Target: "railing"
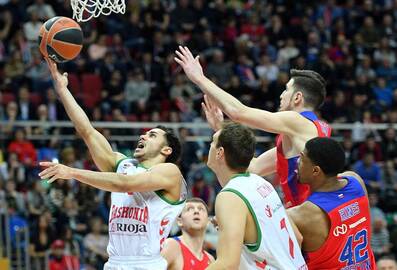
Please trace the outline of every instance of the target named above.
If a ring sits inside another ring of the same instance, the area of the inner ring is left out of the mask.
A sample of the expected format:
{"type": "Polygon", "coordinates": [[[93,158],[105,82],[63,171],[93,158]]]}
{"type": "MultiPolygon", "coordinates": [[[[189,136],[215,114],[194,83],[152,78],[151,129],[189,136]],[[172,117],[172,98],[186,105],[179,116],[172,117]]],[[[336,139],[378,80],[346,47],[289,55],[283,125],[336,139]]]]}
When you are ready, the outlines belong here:
{"type": "Polygon", "coordinates": [[[0,209],[0,258],[6,258],[10,260],[11,256],[11,245],[10,230],[9,223],[10,225],[9,219],[9,215],[7,210],[7,206],[1,206],[0,209]]]}
{"type": "MultiPolygon", "coordinates": [[[[178,123],[172,122],[92,122],[93,127],[98,128],[133,130],[138,131],[144,128],[153,128],[159,125],[162,125],[174,129],[177,134],[178,128],[186,128],[192,130],[194,134],[211,133],[209,125],[204,122],[182,122],[178,123]]],[[[335,131],[350,131],[359,126],[359,128],[369,130],[384,130],[390,127],[397,129],[397,124],[386,123],[374,124],[348,123],[337,123],[331,125],[334,132],[335,131]]],[[[16,127],[32,127],[55,128],[74,128],[73,123],[69,121],[50,121],[46,122],[40,121],[15,121],[12,125],[16,127]]],[[[47,140],[51,139],[55,136],[62,140],[72,140],[78,137],[74,135],[70,135],[61,134],[57,135],[30,135],[27,137],[31,140],[47,140]]],[[[135,141],[139,139],[139,135],[111,135],[111,141],[135,141]]],[[[194,136],[189,136],[185,139],[188,141],[201,141],[206,142],[211,141],[211,136],[207,135],[202,136],[198,135],[194,136]]],[[[269,136],[257,136],[257,142],[268,142],[274,140],[269,136]]],[[[10,125],[10,123],[6,121],[0,121],[0,127],[10,125]]],[[[0,133],[0,139],[7,139],[6,135],[0,133]]]]}

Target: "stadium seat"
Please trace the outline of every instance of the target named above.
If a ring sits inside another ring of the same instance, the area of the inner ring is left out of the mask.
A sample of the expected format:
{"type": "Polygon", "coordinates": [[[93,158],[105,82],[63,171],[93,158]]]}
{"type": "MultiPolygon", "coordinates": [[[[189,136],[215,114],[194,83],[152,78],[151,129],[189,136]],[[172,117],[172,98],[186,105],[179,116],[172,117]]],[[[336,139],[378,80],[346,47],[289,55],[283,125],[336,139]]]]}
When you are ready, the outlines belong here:
{"type": "Polygon", "coordinates": [[[100,101],[101,97],[102,85],[102,81],[99,75],[93,74],[83,74],[82,79],[82,90],[84,103],[87,107],[91,109],[95,106],[97,105],[98,101],[100,101]]]}
{"type": "Polygon", "coordinates": [[[9,102],[14,101],[15,101],[15,97],[13,93],[6,93],[8,92],[2,94],[2,101],[4,105],[7,105],[9,102]]]}

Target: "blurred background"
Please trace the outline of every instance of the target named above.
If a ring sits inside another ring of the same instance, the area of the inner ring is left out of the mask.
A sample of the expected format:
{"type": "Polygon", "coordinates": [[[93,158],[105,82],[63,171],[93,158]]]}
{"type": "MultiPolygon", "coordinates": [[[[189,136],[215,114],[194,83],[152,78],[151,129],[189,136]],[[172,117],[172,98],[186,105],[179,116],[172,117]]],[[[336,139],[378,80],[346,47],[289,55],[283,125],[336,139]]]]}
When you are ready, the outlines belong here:
{"type": "MultiPolygon", "coordinates": [[[[184,75],[173,59],[177,45],[186,45],[199,56],[208,77],[247,105],[271,111],[277,111],[280,96],[288,80],[290,68],[316,70],[327,80],[327,100],[318,115],[332,124],[334,137],[344,146],[347,159],[346,169],[353,169],[364,178],[369,191],[373,228],[371,244],[377,258],[383,255],[397,255],[397,57],[397,0],[330,0],[326,1],[257,0],[127,0],[127,13],[100,17],[81,24],[84,34],[84,49],[77,59],[58,67],[69,74],[69,88],[96,126],[110,141],[114,150],[128,155],[135,147],[138,134],[164,121],[178,133],[184,147],[180,166],[189,185],[190,195],[203,198],[213,215],[214,197],[220,189],[214,174],[205,166],[211,132],[201,110],[202,94],[184,75]]],[[[69,0],[0,0],[0,257],[8,258],[11,269],[101,269],[106,260],[107,228],[110,194],[73,181],[58,181],[50,185],[38,178],[40,160],[54,160],[73,167],[96,170],[85,145],[76,134],[54,92],[49,71],[38,49],[37,37],[42,23],[56,15],[73,17],[69,0]]],[[[259,141],[257,155],[272,146],[275,138],[272,134],[256,131],[259,141]]],[[[210,227],[207,238],[207,249],[213,252],[216,247],[216,231],[210,227]]],[[[7,260],[0,260],[0,269],[6,269],[7,260]]],[[[267,177],[277,187],[277,178],[267,177]]]]}

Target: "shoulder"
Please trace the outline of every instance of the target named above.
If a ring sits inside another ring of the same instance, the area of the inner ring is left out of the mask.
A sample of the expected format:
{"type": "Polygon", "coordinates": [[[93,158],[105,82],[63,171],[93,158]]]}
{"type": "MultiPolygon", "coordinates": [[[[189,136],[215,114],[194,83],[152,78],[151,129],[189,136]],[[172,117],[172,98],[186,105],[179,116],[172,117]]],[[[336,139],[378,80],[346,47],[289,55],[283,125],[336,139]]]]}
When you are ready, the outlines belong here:
{"type": "Polygon", "coordinates": [[[249,203],[248,199],[242,194],[237,190],[232,188],[228,188],[224,189],[217,195],[215,205],[217,216],[223,212],[227,212],[227,216],[239,215],[243,212],[248,209],[249,203]]]}
{"type": "Polygon", "coordinates": [[[114,169],[114,171],[117,171],[119,165],[124,161],[130,159],[130,158],[121,153],[117,152],[115,152],[116,159],[115,159],[116,161],[114,169]]]}
{"type": "Polygon", "coordinates": [[[294,111],[284,111],[280,112],[276,112],[274,113],[284,124],[289,126],[295,135],[295,133],[301,134],[303,130],[304,131],[306,131],[303,133],[307,134],[307,130],[313,129],[313,131],[315,130],[315,126],[314,126],[312,121],[309,119],[305,117],[298,112],[294,111]]]}
{"type": "Polygon", "coordinates": [[[307,226],[312,224],[313,219],[307,217],[312,217],[315,215],[319,214],[323,214],[323,210],[319,207],[309,201],[307,201],[302,204],[298,206],[287,209],[288,216],[293,220],[296,225],[300,228],[303,226],[307,226]]]}
{"type": "Polygon", "coordinates": [[[172,163],[161,163],[156,165],[155,165],[148,170],[148,172],[152,172],[158,175],[169,178],[177,180],[181,180],[183,177],[181,172],[178,166],[172,163]]]}
{"type": "Polygon", "coordinates": [[[176,239],[172,238],[167,238],[164,242],[163,246],[163,250],[168,249],[176,251],[179,251],[180,249],[180,245],[178,241],[176,239]]]}
{"type": "Polygon", "coordinates": [[[367,195],[367,191],[366,188],[365,183],[361,176],[356,173],[357,172],[351,171],[346,171],[340,174],[338,174],[339,179],[341,177],[347,176],[352,177],[353,177],[358,181],[365,192],[367,195]]]}
{"type": "Polygon", "coordinates": [[[171,265],[175,265],[175,264],[180,256],[182,256],[181,251],[181,249],[179,243],[175,239],[171,238],[167,238],[164,242],[163,247],[161,251],[161,256],[164,257],[167,262],[168,266],[172,269],[171,265]]]}

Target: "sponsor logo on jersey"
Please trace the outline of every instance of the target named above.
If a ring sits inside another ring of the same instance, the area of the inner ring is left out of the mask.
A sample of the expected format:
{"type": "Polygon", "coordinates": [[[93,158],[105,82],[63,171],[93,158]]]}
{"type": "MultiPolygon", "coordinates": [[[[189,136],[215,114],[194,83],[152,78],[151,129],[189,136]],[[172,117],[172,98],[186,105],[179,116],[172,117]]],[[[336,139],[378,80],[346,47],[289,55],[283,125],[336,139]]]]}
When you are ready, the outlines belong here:
{"type": "Polygon", "coordinates": [[[328,124],[322,121],[316,121],[319,125],[323,134],[327,136],[329,136],[330,132],[330,128],[328,124]]]}
{"type": "Polygon", "coordinates": [[[270,206],[268,204],[265,209],[265,213],[267,217],[268,216],[270,219],[272,216],[272,210],[270,206]]]}
{"type": "Polygon", "coordinates": [[[257,188],[257,192],[264,198],[265,198],[271,194],[274,190],[273,187],[267,184],[264,184],[262,185],[257,188]]]}
{"type": "Polygon", "coordinates": [[[282,203],[277,203],[277,204],[273,209],[273,213],[276,213],[279,209],[283,207],[282,203]]]}
{"type": "Polygon", "coordinates": [[[112,205],[111,210],[111,217],[108,223],[112,223],[114,219],[123,218],[127,219],[134,220],[147,224],[148,223],[149,215],[148,208],[146,205],[144,208],[138,207],[129,207],[125,206],[119,207],[115,205],[112,205]]]}
{"type": "Polygon", "coordinates": [[[335,227],[334,231],[333,232],[334,236],[339,237],[337,236],[343,235],[347,233],[348,228],[346,224],[343,224],[340,226],[335,227]]]}
{"type": "Polygon", "coordinates": [[[355,202],[342,208],[338,210],[339,214],[341,218],[341,221],[344,221],[349,219],[359,214],[360,212],[359,203],[357,202],[355,202]]]}
{"type": "Polygon", "coordinates": [[[356,227],[360,224],[366,221],[367,220],[366,217],[362,217],[362,218],[355,222],[349,225],[349,229],[350,227],[351,229],[356,227]]]}
{"type": "Polygon", "coordinates": [[[146,224],[131,224],[121,223],[113,222],[115,223],[111,223],[109,232],[113,232],[111,233],[118,232],[126,232],[135,234],[146,233],[147,233],[147,228],[146,224]]]}

